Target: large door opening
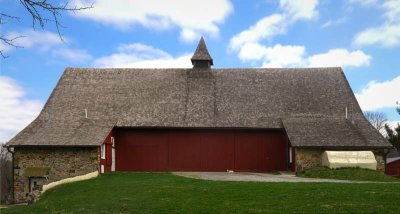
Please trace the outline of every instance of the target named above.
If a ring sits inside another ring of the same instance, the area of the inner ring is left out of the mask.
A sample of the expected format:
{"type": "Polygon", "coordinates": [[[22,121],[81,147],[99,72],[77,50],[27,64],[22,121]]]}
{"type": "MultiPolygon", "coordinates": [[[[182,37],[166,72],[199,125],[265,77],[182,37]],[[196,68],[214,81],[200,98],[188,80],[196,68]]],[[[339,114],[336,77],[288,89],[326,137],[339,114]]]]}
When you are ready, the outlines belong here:
{"type": "Polygon", "coordinates": [[[117,129],[115,140],[115,156],[116,164],[115,166],[117,171],[223,171],[230,170],[246,172],[266,172],[287,169],[287,143],[285,135],[282,131],[250,130],[161,130],[153,129],[149,130],[141,129],[117,129]]]}

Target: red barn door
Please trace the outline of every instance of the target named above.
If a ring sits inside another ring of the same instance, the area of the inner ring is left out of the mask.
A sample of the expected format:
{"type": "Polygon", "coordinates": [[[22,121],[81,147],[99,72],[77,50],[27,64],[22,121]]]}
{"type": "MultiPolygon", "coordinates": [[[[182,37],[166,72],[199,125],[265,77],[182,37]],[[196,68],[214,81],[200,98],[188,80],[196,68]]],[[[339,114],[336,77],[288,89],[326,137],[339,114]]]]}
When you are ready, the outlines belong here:
{"type": "Polygon", "coordinates": [[[285,137],[282,132],[225,130],[145,130],[119,129],[116,133],[116,171],[224,171],[228,170],[256,172],[264,172],[276,170],[286,170],[287,164],[285,137]]]}

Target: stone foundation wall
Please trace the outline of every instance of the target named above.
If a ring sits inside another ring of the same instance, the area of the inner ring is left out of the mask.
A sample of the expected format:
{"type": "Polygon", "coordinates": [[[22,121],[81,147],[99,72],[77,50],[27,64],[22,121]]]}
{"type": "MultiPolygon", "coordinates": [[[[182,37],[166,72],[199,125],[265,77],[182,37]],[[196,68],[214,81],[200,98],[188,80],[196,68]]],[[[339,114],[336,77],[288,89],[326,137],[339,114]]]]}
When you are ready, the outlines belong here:
{"type": "Polygon", "coordinates": [[[47,183],[56,181],[67,178],[86,174],[91,172],[98,171],[99,166],[100,154],[98,147],[47,147],[43,148],[33,147],[15,147],[14,162],[14,202],[17,203],[25,202],[26,197],[29,192],[29,178],[24,175],[24,171],[29,167],[49,167],[50,169],[47,183]]]}
{"type": "MultiPolygon", "coordinates": [[[[295,157],[296,161],[296,172],[300,172],[305,170],[306,169],[315,167],[320,166],[322,165],[321,158],[324,151],[324,150],[319,149],[297,148],[296,149],[296,153],[295,157]]],[[[381,150],[373,150],[374,155],[377,162],[377,171],[383,172],[384,174],[385,170],[384,152],[382,148],[381,150]]]]}
{"type": "Polygon", "coordinates": [[[383,173],[385,173],[385,154],[383,150],[383,149],[379,150],[373,150],[373,152],[375,156],[375,158],[377,162],[377,171],[379,171],[383,173]]]}
{"type": "Polygon", "coordinates": [[[300,172],[305,170],[306,169],[321,166],[322,162],[321,161],[323,150],[317,149],[316,149],[296,148],[295,154],[296,166],[296,172],[300,172]]]}

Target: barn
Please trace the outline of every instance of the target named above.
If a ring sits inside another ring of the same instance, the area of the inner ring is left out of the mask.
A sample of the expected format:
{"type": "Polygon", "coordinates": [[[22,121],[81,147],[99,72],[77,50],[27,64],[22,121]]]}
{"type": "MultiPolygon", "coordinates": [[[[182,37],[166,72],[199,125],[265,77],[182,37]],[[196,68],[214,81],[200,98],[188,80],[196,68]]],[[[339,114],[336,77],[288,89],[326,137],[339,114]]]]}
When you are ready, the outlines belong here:
{"type": "Polygon", "coordinates": [[[37,185],[98,171],[102,173],[113,171],[219,171],[266,172],[282,170],[300,171],[307,168],[321,165],[321,156],[324,151],[372,151],[378,163],[377,170],[384,171],[385,150],[392,147],[366,120],[341,68],[211,68],[214,62],[202,37],[191,60],[193,65],[191,69],[89,68],[66,68],[39,116],[6,144],[14,156],[14,197],[16,202],[24,200],[25,195],[37,185]]]}
{"type": "Polygon", "coordinates": [[[392,176],[400,178],[400,153],[395,149],[390,149],[389,153],[386,156],[386,174],[392,176]]]}
{"type": "Polygon", "coordinates": [[[398,177],[400,178],[400,158],[396,158],[396,159],[391,160],[387,162],[386,167],[386,174],[391,176],[398,177]]]}

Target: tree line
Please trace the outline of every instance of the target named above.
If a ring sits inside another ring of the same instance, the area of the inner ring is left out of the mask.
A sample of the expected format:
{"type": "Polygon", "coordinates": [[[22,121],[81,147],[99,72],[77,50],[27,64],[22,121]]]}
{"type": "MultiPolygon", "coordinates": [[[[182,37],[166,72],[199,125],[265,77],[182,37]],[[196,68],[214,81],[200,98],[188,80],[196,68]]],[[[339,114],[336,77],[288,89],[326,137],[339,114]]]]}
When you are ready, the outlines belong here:
{"type": "MultiPolygon", "coordinates": [[[[368,112],[364,112],[364,114],[368,121],[383,135],[384,135],[387,140],[399,151],[400,151],[400,125],[399,123],[394,127],[393,128],[388,125],[388,119],[385,113],[380,112],[366,111],[368,112]]],[[[400,107],[399,105],[396,109],[397,112],[400,116],[400,107]]]]}

